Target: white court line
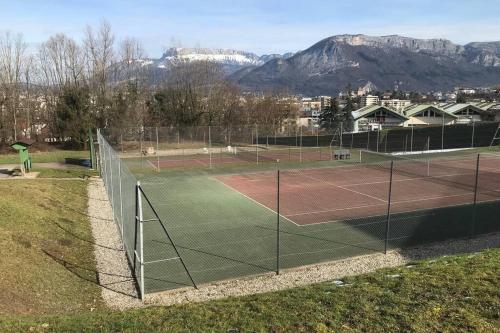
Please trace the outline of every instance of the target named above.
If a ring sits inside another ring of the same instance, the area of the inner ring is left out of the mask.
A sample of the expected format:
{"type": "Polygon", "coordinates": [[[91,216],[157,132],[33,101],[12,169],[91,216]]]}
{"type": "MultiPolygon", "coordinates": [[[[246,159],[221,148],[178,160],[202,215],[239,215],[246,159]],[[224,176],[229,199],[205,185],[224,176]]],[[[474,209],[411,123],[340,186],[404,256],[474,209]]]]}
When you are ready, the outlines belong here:
{"type": "Polygon", "coordinates": [[[158,170],[157,166],[153,164],[150,160],[146,160],[153,168],[153,170],[154,168],[157,172],[158,170]]]}
{"type": "MultiPolygon", "coordinates": [[[[289,216],[292,216],[305,215],[323,213],[355,209],[359,208],[374,207],[382,205],[383,204],[372,204],[368,205],[364,205],[352,207],[332,209],[332,210],[315,211],[303,212],[304,213],[289,214],[289,216]]],[[[390,205],[394,204],[407,203],[423,201],[453,197],[462,196],[472,195],[473,193],[474,192],[469,192],[467,193],[459,194],[444,196],[440,196],[418,199],[413,199],[396,201],[392,201],[390,205]]],[[[421,208],[424,209],[435,209],[433,208],[421,208]]]]}
{"type": "MultiPolygon", "coordinates": [[[[275,214],[277,214],[277,212],[269,207],[268,207],[265,205],[246,195],[232,187],[220,180],[214,177],[214,179],[222,184],[228,188],[236,192],[255,203],[269,210],[275,214]]],[[[300,226],[300,224],[298,224],[292,220],[286,217],[281,214],[278,215],[282,217],[286,220],[298,226],[300,226]]]]}
{"type": "Polygon", "coordinates": [[[305,174],[304,176],[311,179],[317,181],[315,182],[325,183],[332,186],[337,187],[344,190],[352,192],[357,194],[375,199],[382,202],[387,203],[387,201],[374,196],[373,196],[360,192],[350,189],[331,183],[327,181],[322,180],[305,174]]]}
{"type": "MultiPolygon", "coordinates": [[[[416,178],[398,179],[400,180],[394,179],[393,178],[393,182],[401,182],[417,180],[429,179],[438,178],[443,178],[447,177],[460,176],[469,175],[474,176],[474,174],[469,173],[465,173],[463,174],[453,174],[436,176],[420,177],[416,178]]],[[[356,184],[346,184],[341,186],[344,186],[348,187],[350,186],[369,185],[387,183],[391,182],[388,180],[384,181],[372,182],[354,183],[356,184]]]]}

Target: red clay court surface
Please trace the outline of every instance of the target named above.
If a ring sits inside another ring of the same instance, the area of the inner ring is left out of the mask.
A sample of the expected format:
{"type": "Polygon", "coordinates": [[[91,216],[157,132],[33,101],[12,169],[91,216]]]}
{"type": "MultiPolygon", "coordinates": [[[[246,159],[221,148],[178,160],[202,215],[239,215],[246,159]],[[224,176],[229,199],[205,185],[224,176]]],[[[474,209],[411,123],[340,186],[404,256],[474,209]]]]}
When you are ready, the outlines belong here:
{"type": "MultiPolygon", "coordinates": [[[[147,160],[149,165],[153,168],[159,167],[163,169],[185,167],[206,167],[222,165],[257,162],[257,153],[254,151],[245,151],[237,154],[233,154],[226,152],[213,152],[211,159],[208,153],[202,154],[181,155],[169,156],[161,156],[159,161],[154,157],[147,160]]],[[[258,152],[260,162],[273,162],[279,159],[281,161],[301,161],[305,162],[312,161],[327,161],[331,159],[330,149],[323,147],[320,150],[304,149],[301,153],[297,148],[276,150],[262,150],[258,152]]]]}
{"type": "MultiPolygon", "coordinates": [[[[280,215],[298,225],[304,225],[376,216],[383,216],[387,215],[390,170],[364,165],[353,165],[339,167],[280,171],[280,215]]],[[[433,160],[430,165],[430,176],[427,176],[427,163],[395,162],[394,169],[391,202],[391,214],[458,205],[472,204],[474,200],[474,191],[476,162],[475,158],[433,160]]],[[[277,193],[276,172],[262,172],[244,174],[219,176],[215,177],[227,186],[267,208],[276,211],[277,193]]],[[[484,202],[500,200],[500,157],[481,158],[478,182],[477,202],[484,202]]]]}

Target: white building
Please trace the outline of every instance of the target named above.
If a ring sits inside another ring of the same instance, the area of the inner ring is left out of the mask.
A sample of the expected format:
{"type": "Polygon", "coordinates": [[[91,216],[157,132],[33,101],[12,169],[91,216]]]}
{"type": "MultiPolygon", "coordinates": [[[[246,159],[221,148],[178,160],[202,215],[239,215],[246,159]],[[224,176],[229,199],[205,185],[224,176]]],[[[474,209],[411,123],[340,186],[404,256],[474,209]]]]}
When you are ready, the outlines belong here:
{"type": "Polygon", "coordinates": [[[411,101],[409,100],[389,99],[391,100],[382,100],[380,104],[380,105],[392,108],[395,110],[399,111],[403,111],[403,110],[411,105],[411,101]]]}
{"type": "Polygon", "coordinates": [[[449,113],[435,105],[427,104],[423,104],[419,105],[416,105],[405,110],[404,109],[404,114],[408,119],[404,125],[405,127],[410,126],[418,126],[441,125],[449,125],[455,123],[458,118],[457,116],[449,113]]]}
{"type": "Polygon", "coordinates": [[[443,110],[458,117],[457,119],[457,123],[467,123],[472,122],[481,121],[481,114],[483,111],[482,109],[470,103],[456,103],[452,104],[449,104],[443,107],[443,110]]]}
{"type": "Polygon", "coordinates": [[[371,95],[361,96],[361,107],[364,107],[374,105],[379,105],[379,97],[377,96],[371,95]]]}
{"type": "Polygon", "coordinates": [[[380,130],[382,129],[400,126],[404,126],[405,122],[409,120],[406,116],[388,107],[377,105],[371,105],[359,109],[352,112],[353,119],[354,121],[353,132],[357,132],[375,130],[380,130]]]}

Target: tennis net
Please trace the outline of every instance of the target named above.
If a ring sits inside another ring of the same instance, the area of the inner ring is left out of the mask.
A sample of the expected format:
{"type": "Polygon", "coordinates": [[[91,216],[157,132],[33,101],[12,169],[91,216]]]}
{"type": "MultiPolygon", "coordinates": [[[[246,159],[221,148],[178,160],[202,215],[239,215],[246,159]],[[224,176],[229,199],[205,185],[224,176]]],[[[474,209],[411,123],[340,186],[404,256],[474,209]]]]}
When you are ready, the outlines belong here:
{"type": "Polygon", "coordinates": [[[469,155],[449,157],[445,157],[437,155],[425,154],[416,154],[408,156],[396,155],[362,150],[360,153],[360,162],[364,165],[379,168],[390,168],[390,163],[383,163],[393,161],[393,172],[407,177],[416,178],[422,178],[431,177],[435,179],[439,178],[440,180],[457,182],[460,177],[474,175],[476,166],[475,161],[475,156],[469,155]]]}

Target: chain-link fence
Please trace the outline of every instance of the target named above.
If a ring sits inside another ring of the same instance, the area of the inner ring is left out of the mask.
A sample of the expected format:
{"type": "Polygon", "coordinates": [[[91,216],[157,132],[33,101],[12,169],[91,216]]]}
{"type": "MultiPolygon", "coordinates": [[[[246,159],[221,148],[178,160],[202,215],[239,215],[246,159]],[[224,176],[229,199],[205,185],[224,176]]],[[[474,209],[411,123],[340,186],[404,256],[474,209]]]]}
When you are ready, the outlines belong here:
{"type": "MultiPolygon", "coordinates": [[[[229,172],[183,174],[160,169],[150,173],[135,172],[127,167],[129,156],[121,137],[140,134],[139,145],[188,145],[176,133],[157,140],[145,139],[150,133],[153,138],[157,133],[156,128],[152,133],[145,131],[131,132],[121,131],[119,135],[105,138],[99,133],[99,152],[102,175],[141,294],[182,287],[190,287],[215,281],[270,272],[363,254],[378,252],[452,238],[463,238],[500,230],[500,155],[489,153],[450,156],[424,153],[407,157],[361,150],[359,157],[340,161],[322,161],[300,168],[282,168],[278,163],[274,169],[233,169],[229,172]]],[[[229,143],[229,132],[212,134],[212,128],[198,129],[187,136],[200,141],[229,143]]],[[[231,144],[242,144],[239,138],[250,136],[249,143],[255,142],[251,132],[240,131],[238,135],[231,134],[231,144]]],[[[128,141],[127,146],[137,148],[128,141]]]]}

